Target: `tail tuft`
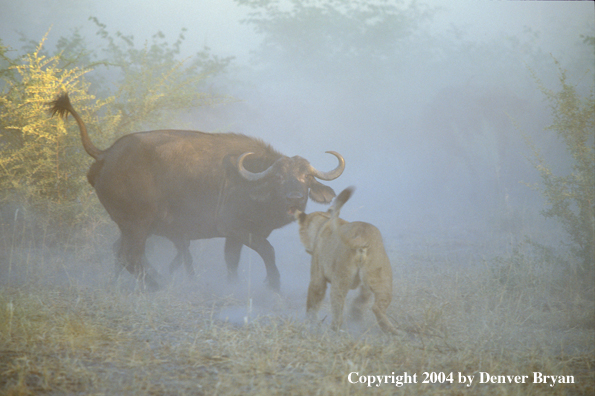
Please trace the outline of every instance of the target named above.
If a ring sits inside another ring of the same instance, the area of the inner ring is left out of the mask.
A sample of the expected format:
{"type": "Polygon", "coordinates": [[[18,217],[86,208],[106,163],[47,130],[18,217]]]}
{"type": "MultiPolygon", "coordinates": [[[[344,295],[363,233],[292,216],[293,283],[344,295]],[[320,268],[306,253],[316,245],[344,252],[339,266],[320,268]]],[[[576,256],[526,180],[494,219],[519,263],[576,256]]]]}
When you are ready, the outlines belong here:
{"type": "Polygon", "coordinates": [[[55,100],[49,103],[51,116],[57,115],[64,118],[71,112],[72,107],[67,93],[63,93],[55,100]]]}
{"type": "Polygon", "coordinates": [[[333,205],[336,209],[339,209],[349,200],[353,193],[355,189],[355,187],[351,186],[345,189],[337,196],[333,205]]]}
{"type": "Polygon", "coordinates": [[[95,147],[89,138],[86,127],[83,120],[73,107],[66,92],[59,95],[57,99],[49,103],[50,108],[49,110],[52,115],[58,114],[61,117],[66,118],[69,112],[75,119],[79,127],[83,147],[90,156],[96,159],[100,158],[104,152],[95,147]]]}
{"type": "Polygon", "coordinates": [[[352,186],[343,190],[336,198],[332,205],[329,209],[330,215],[331,213],[330,220],[333,231],[341,234],[340,230],[338,228],[338,221],[340,213],[341,208],[343,204],[347,202],[351,196],[355,188],[352,186]]]}

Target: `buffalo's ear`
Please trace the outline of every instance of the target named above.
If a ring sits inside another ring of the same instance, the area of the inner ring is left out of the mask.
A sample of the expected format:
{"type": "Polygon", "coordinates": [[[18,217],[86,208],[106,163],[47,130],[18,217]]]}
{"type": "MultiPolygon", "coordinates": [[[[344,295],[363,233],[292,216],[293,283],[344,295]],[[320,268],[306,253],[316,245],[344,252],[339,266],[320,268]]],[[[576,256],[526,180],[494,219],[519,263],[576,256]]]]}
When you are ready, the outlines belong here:
{"type": "Polygon", "coordinates": [[[271,193],[271,189],[268,184],[269,183],[264,182],[266,183],[257,183],[257,186],[251,188],[249,192],[249,194],[250,198],[256,201],[260,202],[264,202],[270,199],[271,193]]]}
{"type": "Polygon", "coordinates": [[[299,210],[295,210],[294,215],[294,219],[300,224],[302,224],[305,220],[307,216],[305,213],[299,210]]]}
{"type": "Polygon", "coordinates": [[[322,184],[315,180],[310,182],[310,189],[309,194],[310,198],[316,202],[326,204],[330,203],[335,196],[336,195],[333,189],[327,186],[322,184]]]}

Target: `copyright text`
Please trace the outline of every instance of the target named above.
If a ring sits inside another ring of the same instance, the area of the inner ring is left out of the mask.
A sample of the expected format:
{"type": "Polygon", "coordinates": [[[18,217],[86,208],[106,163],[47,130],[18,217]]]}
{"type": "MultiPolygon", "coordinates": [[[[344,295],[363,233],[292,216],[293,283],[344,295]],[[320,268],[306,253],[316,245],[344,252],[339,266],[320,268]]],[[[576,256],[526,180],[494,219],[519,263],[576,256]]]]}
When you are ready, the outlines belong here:
{"type": "Polygon", "coordinates": [[[347,379],[351,384],[360,384],[369,387],[379,387],[382,385],[390,385],[398,387],[408,384],[417,384],[418,382],[424,384],[464,384],[468,387],[472,386],[474,382],[478,384],[524,384],[528,383],[548,385],[553,387],[559,384],[574,384],[575,380],[573,375],[546,375],[540,372],[533,372],[532,375],[493,375],[487,372],[478,372],[473,375],[467,375],[460,372],[455,373],[433,372],[423,372],[418,379],[418,374],[405,372],[395,375],[395,371],[388,375],[365,375],[355,371],[348,374],[347,379]]]}

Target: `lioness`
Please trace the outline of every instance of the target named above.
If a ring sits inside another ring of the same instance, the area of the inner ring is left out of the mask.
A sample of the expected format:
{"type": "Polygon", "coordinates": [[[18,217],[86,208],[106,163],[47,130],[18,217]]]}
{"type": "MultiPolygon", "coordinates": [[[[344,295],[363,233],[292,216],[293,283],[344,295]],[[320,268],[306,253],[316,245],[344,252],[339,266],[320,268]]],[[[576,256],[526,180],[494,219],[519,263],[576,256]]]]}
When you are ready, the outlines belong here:
{"type": "Polygon", "coordinates": [[[352,319],[361,320],[364,308],[373,293],[374,302],[372,309],[382,330],[386,332],[397,333],[386,315],[386,311],[392,299],[392,269],[382,241],[381,233],[375,226],[364,222],[348,222],[339,218],[340,209],[351,196],[355,188],[349,187],[341,192],[327,212],[315,212],[308,214],[297,210],[294,215],[299,225],[300,238],[307,252],[312,255],[311,268],[311,278],[308,290],[307,303],[307,317],[315,320],[327,288],[327,282],[331,282],[332,329],[339,330],[342,324],[345,299],[349,290],[360,286],[360,295],[354,300],[351,310],[352,319]]]}

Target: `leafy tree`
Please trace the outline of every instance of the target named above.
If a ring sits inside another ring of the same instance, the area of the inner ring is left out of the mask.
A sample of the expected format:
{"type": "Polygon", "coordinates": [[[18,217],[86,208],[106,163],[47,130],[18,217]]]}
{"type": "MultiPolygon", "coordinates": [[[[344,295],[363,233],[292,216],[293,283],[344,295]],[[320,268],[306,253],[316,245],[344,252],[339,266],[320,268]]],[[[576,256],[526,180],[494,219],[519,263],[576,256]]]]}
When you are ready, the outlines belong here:
{"type": "Polygon", "coordinates": [[[259,55],[261,60],[294,64],[299,60],[301,67],[305,67],[306,71],[318,71],[318,75],[323,75],[323,71],[334,71],[331,75],[368,72],[379,66],[394,70],[394,55],[399,48],[400,40],[411,35],[421,23],[432,15],[432,11],[425,7],[412,3],[406,4],[400,1],[340,0],[291,0],[287,3],[274,0],[235,0],[237,4],[251,8],[252,11],[244,22],[253,25],[258,33],[263,34],[264,40],[259,55]]]}
{"type": "Polygon", "coordinates": [[[571,173],[562,176],[556,175],[539,151],[530,142],[534,155],[532,162],[539,173],[543,184],[540,190],[545,198],[548,206],[542,213],[547,218],[557,219],[568,234],[573,252],[580,261],[584,270],[592,274],[595,267],[595,121],[595,98],[593,89],[586,98],[578,94],[575,86],[568,82],[566,71],[561,69],[557,62],[559,69],[559,79],[561,88],[558,92],[548,89],[535,77],[541,91],[549,102],[554,122],[546,129],[554,131],[564,143],[572,160],[571,173]]]}
{"type": "Polygon", "coordinates": [[[101,51],[104,57],[100,62],[113,71],[109,78],[117,80],[117,84],[101,84],[108,87],[116,86],[115,92],[104,91],[104,95],[114,95],[114,106],[109,110],[118,112],[122,117],[118,130],[128,133],[149,126],[153,128],[168,125],[181,111],[201,106],[227,102],[230,98],[205,93],[202,85],[207,77],[223,72],[233,58],[229,57],[221,59],[211,54],[209,49],[205,48],[191,59],[178,60],[186,29],[182,30],[177,40],[172,45],[166,41],[161,31],[152,36],[151,42],[147,42],[140,48],[136,48],[133,36],[116,32],[115,37],[106,30],[106,26],[94,18],[90,18],[98,27],[98,35],[107,43],[101,51]]]}
{"type": "Polygon", "coordinates": [[[77,31],[69,38],[60,38],[56,53],[51,55],[44,47],[47,35],[32,49],[30,41],[24,45],[27,50],[24,56],[14,59],[4,45],[0,45],[0,202],[16,201],[34,212],[55,230],[105,215],[99,206],[85,177],[91,159],[82,148],[77,124],[49,116],[48,105],[60,92],[67,91],[73,104],[86,122],[98,147],[108,147],[118,136],[139,130],[146,125],[157,127],[169,122],[182,111],[201,105],[223,102],[229,99],[205,93],[202,85],[207,75],[222,72],[231,59],[219,59],[210,55],[207,49],[192,59],[178,60],[183,35],[172,45],[168,44],[161,33],[155,35],[152,42],[139,49],[135,47],[132,37],[117,33],[114,39],[97,20],[99,34],[108,43],[102,54],[88,50],[89,46],[77,31]],[[106,89],[102,83],[106,75],[117,82],[106,89]],[[102,68],[103,74],[99,73],[93,68],[102,68]]]}
{"type": "Polygon", "coordinates": [[[34,51],[25,55],[20,62],[10,61],[13,65],[6,71],[14,71],[16,75],[5,73],[3,91],[0,97],[0,188],[3,200],[17,200],[39,213],[52,215],[53,219],[61,223],[70,222],[82,213],[81,209],[87,205],[88,190],[81,165],[89,162],[81,150],[79,134],[69,132],[62,121],[49,118],[47,111],[47,103],[54,98],[57,92],[64,90],[72,93],[83,116],[89,119],[111,100],[97,101],[90,105],[82,104],[96,99],[87,92],[89,85],[82,76],[90,70],[76,67],[64,70],[58,66],[60,55],[49,57],[41,54],[46,35],[34,51]]]}

